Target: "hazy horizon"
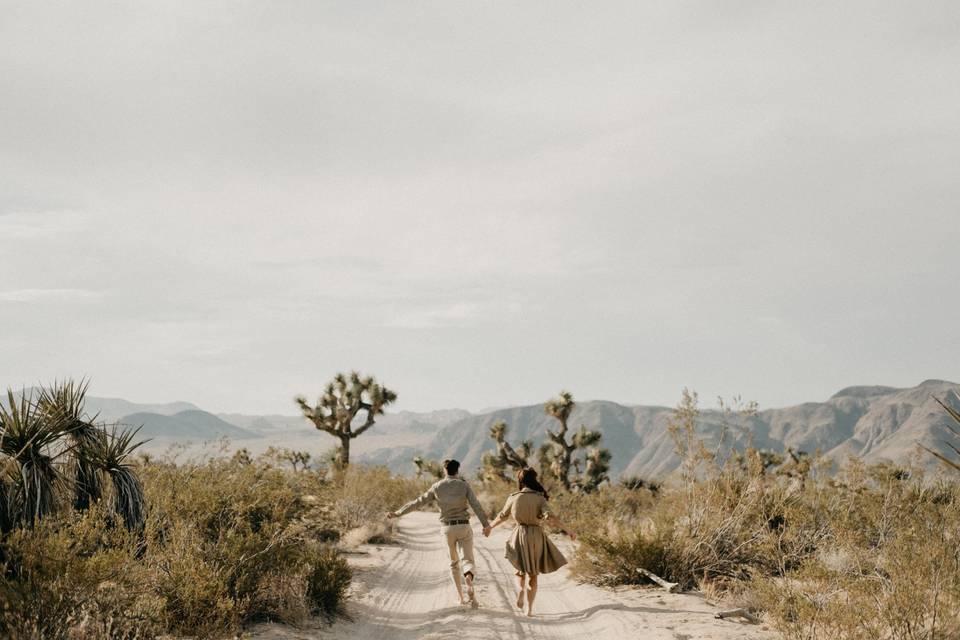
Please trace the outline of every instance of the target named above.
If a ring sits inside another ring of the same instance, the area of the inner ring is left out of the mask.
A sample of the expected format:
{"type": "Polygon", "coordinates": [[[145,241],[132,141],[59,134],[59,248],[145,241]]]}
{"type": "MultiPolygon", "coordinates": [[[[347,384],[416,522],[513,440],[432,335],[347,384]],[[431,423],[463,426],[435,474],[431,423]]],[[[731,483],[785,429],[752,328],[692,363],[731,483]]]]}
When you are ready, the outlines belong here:
{"type": "Polygon", "coordinates": [[[0,1],[0,273],[0,385],[16,387],[88,375],[93,395],[145,402],[190,401],[210,411],[296,414],[293,395],[315,396],[337,371],[359,369],[399,392],[398,411],[531,404],[569,388],[577,398],[673,406],[685,386],[699,391],[704,407],[736,394],[770,408],[823,399],[852,384],[909,387],[929,378],[958,379],[960,298],[952,294],[960,271],[960,4],[946,2],[758,3],[410,3],[191,3],[47,5],[0,1]]]}

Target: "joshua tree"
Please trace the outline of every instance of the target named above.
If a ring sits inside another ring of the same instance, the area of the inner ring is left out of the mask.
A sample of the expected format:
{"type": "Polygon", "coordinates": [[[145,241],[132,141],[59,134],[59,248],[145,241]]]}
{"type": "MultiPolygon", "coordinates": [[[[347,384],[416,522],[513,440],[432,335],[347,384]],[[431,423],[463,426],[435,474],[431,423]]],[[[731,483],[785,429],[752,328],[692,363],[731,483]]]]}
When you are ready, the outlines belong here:
{"type": "Polygon", "coordinates": [[[595,447],[603,437],[601,432],[589,429],[584,424],[567,442],[568,420],[575,405],[572,394],[563,390],[557,397],[547,402],[545,406],[545,413],[557,419],[560,425],[557,431],[547,430],[548,440],[539,449],[539,458],[541,469],[548,471],[558,479],[568,491],[575,487],[583,491],[593,491],[605,480],[609,480],[607,475],[611,456],[608,450],[595,447]],[[582,460],[575,457],[577,449],[585,452],[582,460]],[[571,466],[576,470],[577,477],[571,480],[570,476],[571,466]]]}
{"type": "Polygon", "coordinates": [[[335,465],[343,470],[349,465],[350,449],[350,441],[365,432],[375,424],[375,418],[383,413],[383,408],[396,400],[398,394],[377,383],[373,377],[361,377],[356,371],[347,375],[340,373],[328,384],[315,406],[309,405],[303,396],[297,396],[295,400],[305,417],[311,421],[317,429],[325,432],[339,439],[340,443],[335,455],[335,465]],[[363,422],[354,428],[354,422],[360,412],[365,414],[363,422]]]}
{"type": "Polygon", "coordinates": [[[608,449],[590,448],[587,452],[584,459],[584,471],[576,480],[576,485],[579,490],[588,493],[597,490],[604,481],[610,481],[608,476],[611,454],[608,449]]]}
{"type": "Polygon", "coordinates": [[[483,469],[482,474],[485,479],[491,479],[495,478],[506,479],[504,474],[507,468],[522,469],[528,466],[528,459],[531,453],[533,445],[530,440],[524,440],[515,450],[506,440],[507,424],[503,421],[497,421],[490,428],[490,437],[497,443],[497,452],[486,452],[482,457],[483,469]]]}
{"type": "Polygon", "coordinates": [[[566,434],[568,430],[568,419],[575,405],[572,394],[566,391],[561,391],[557,398],[552,399],[545,404],[545,413],[557,419],[560,425],[559,429],[555,432],[548,429],[547,433],[549,440],[540,448],[540,455],[541,469],[550,471],[563,485],[568,490],[572,487],[569,478],[572,454],[575,449],[574,445],[566,441],[566,434]]]}
{"type": "Polygon", "coordinates": [[[515,450],[506,440],[507,424],[503,421],[498,421],[490,427],[490,437],[496,442],[499,456],[510,466],[516,469],[522,469],[528,466],[528,460],[532,447],[532,442],[529,440],[523,440],[515,450]]]}
{"type": "Polygon", "coordinates": [[[426,475],[439,479],[444,477],[445,472],[441,464],[434,460],[427,460],[419,456],[415,456],[412,461],[417,470],[415,475],[418,479],[426,475]]]}

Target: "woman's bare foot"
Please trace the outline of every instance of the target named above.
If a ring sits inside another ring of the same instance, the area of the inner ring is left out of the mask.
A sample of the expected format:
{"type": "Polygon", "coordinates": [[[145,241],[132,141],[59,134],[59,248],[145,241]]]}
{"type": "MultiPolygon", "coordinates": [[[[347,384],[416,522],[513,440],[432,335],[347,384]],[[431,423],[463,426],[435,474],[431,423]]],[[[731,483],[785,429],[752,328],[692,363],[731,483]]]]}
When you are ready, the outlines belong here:
{"type": "Polygon", "coordinates": [[[522,610],[524,606],[524,591],[525,590],[521,589],[518,594],[516,602],[516,606],[520,609],[522,610]]]}

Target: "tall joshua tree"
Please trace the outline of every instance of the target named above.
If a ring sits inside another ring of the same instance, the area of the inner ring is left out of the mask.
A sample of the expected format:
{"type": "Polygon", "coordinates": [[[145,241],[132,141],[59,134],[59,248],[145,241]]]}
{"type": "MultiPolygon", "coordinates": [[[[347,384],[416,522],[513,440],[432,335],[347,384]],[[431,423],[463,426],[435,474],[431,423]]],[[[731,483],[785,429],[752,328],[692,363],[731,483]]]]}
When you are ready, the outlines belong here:
{"type": "Polygon", "coordinates": [[[572,394],[563,390],[559,395],[545,404],[545,413],[555,418],[559,424],[557,431],[547,430],[548,441],[544,443],[539,452],[540,468],[548,471],[562,483],[565,489],[575,488],[585,491],[593,491],[603,480],[608,480],[607,473],[609,469],[610,454],[608,450],[595,448],[602,438],[602,432],[589,429],[584,425],[567,441],[568,421],[575,405],[572,394]],[[574,456],[577,450],[584,450],[584,457],[582,461],[574,456]],[[571,466],[578,472],[573,480],[570,476],[571,466]]]}
{"type": "Polygon", "coordinates": [[[349,374],[338,373],[327,386],[315,406],[309,405],[303,396],[297,396],[295,400],[305,417],[311,421],[317,429],[325,432],[339,439],[340,443],[335,455],[335,465],[342,469],[349,465],[350,457],[350,441],[364,433],[374,425],[376,417],[383,414],[383,408],[397,400],[397,394],[376,382],[372,376],[362,377],[356,371],[349,374]],[[363,413],[363,422],[356,426],[354,425],[357,415],[363,413]]]}
{"type": "Polygon", "coordinates": [[[566,391],[561,391],[557,397],[548,401],[545,405],[545,413],[555,418],[559,423],[559,428],[555,431],[547,429],[548,441],[542,446],[540,451],[541,467],[550,471],[563,485],[568,491],[571,487],[569,476],[573,453],[576,448],[573,443],[567,441],[566,436],[568,429],[568,419],[575,405],[572,394],[566,391]]]}

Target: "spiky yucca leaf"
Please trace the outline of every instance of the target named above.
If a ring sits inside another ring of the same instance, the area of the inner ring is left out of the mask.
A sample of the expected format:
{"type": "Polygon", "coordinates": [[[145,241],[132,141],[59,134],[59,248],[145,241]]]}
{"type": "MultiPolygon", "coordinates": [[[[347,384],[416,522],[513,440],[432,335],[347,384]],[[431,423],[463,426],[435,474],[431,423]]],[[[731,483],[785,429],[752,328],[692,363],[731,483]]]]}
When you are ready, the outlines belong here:
{"type": "Polygon", "coordinates": [[[85,445],[83,454],[98,470],[109,477],[112,487],[112,506],[114,513],[120,516],[128,530],[140,529],[143,525],[145,517],[145,502],[142,484],[136,474],[133,466],[128,461],[133,452],[146,441],[133,442],[139,428],[124,428],[114,425],[110,430],[98,429],[94,438],[85,445]]]}
{"type": "Polygon", "coordinates": [[[12,494],[13,484],[7,472],[9,467],[10,460],[4,456],[0,456],[0,533],[4,533],[8,532],[13,528],[14,522],[14,515],[12,511],[12,494]]]}
{"type": "Polygon", "coordinates": [[[90,382],[83,380],[77,383],[72,380],[66,380],[41,389],[38,403],[44,413],[54,419],[63,421],[70,425],[70,437],[75,447],[73,466],[74,491],[73,504],[75,509],[84,510],[102,498],[103,490],[102,475],[95,464],[85,456],[85,452],[90,450],[89,444],[97,444],[93,441],[97,436],[100,429],[93,424],[97,417],[88,417],[85,412],[85,397],[90,382]]]}
{"type": "MultiPolygon", "coordinates": [[[[948,442],[943,443],[952,450],[958,457],[957,461],[952,459],[921,444],[920,446],[947,466],[955,470],[960,471],[960,448],[948,442]]],[[[954,421],[960,424],[960,412],[945,402],[934,396],[933,399],[952,417],[954,421]]],[[[957,428],[947,425],[947,426],[955,436],[960,437],[960,432],[957,428]]]]}
{"type": "Polygon", "coordinates": [[[62,478],[54,463],[56,455],[54,448],[60,439],[70,431],[70,425],[62,418],[45,414],[29,396],[21,394],[18,402],[12,390],[7,389],[8,407],[0,406],[0,452],[7,456],[14,467],[12,489],[9,503],[13,519],[31,527],[38,519],[53,512],[56,505],[56,491],[62,483],[62,478]]]}

